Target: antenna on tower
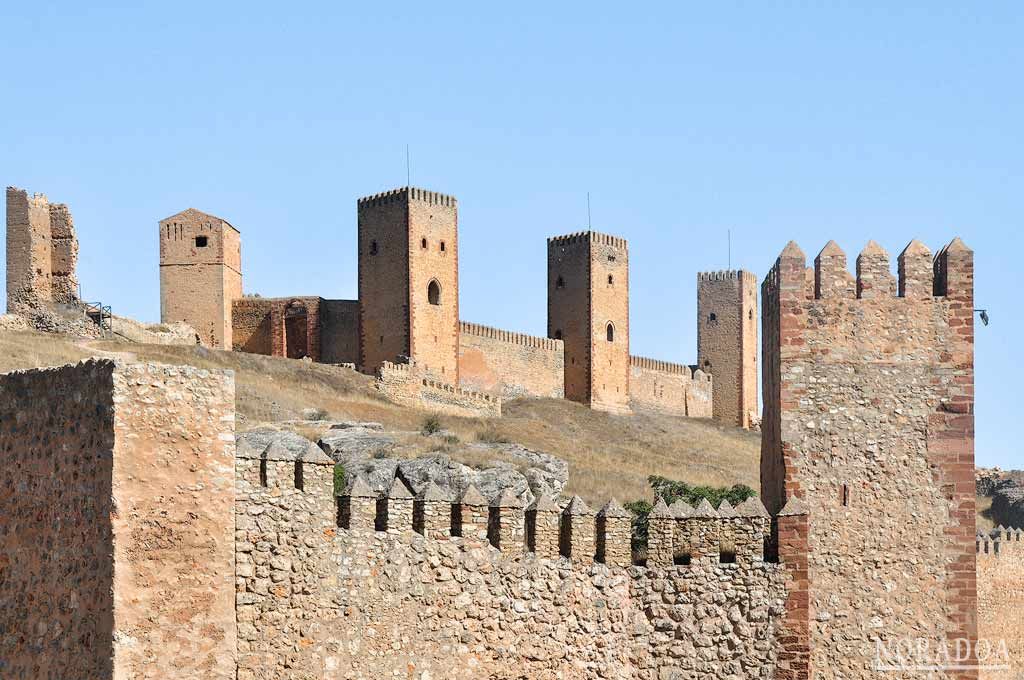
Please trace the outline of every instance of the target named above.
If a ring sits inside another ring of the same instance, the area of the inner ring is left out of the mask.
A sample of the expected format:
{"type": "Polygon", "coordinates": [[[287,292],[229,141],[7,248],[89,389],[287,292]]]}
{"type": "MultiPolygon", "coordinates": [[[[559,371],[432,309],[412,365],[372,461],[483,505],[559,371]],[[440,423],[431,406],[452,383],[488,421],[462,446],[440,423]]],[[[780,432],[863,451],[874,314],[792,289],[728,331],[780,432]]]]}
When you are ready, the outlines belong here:
{"type": "Polygon", "coordinates": [[[728,257],[727,259],[728,265],[727,269],[731,271],[732,267],[731,266],[731,229],[727,229],[727,241],[728,257]]]}
{"type": "Polygon", "coordinates": [[[590,192],[588,190],[587,195],[587,207],[588,227],[588,231],[592,229],[591,218],[590,192]]]}
{"type": "Polygon", "coordinates": [[[407,187],[411,186],[411,172],[410,155],[409,146],[407,143],[406,148],[406,155],[407,177],[407,187]]]}

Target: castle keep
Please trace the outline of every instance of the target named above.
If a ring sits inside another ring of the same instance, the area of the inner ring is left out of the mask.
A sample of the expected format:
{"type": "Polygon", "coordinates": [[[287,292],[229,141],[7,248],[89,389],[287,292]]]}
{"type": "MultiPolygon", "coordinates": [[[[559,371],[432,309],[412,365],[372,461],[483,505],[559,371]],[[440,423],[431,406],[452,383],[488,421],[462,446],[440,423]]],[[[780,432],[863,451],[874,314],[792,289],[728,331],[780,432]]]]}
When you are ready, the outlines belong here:
{"type": "Polygon", "coordinates": [[[755,302],[747,273],[734,272],[701,279],[698,305],[720,321],[701,331],[701,368],[629,355],[629,268],[626,240],[591,231],[548,239],[548,334],[543,338],[466,322],[459,316],[458,243],[458,203],[454,197],[407,186],[357,201],[359,300],[333,300],[312,296],[267,299],[242,296],[239,234],[228,222],[191,209],[161,221],[161,313],[163,322],[181,321],[194,325],[204,342],[214,347],[355,366],[368,373],[390,373],[378,386],[393,399],[404,400],[424,392],[462,413],[493,416],[501,399],[521,397],[566,398],[619,415],[636,408],[692,417],[715,417],[726,423],[751,427],[757,407],[755,302]],[[401,373],[390,367],[405,362],[412,368],[401,373]],[[461,395],[457,405],[442,394],[461,395]]]}

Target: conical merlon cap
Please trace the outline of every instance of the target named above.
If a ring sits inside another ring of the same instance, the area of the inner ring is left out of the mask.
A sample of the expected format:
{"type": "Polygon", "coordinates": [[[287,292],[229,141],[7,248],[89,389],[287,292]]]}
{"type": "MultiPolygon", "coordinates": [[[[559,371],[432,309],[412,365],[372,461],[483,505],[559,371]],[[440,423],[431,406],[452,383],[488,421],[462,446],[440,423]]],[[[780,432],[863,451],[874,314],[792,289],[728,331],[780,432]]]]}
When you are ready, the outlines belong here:
{"type": "Polygon", "coordinates": [[[840,256],[845,257],[845,253],[835,240],[830,240],[820,252],[818,257],[831,257],[840,256]]]}
{"type": "Polygon", "coordinates": [[[388,499],[411,499],[413,496],[402,480],[396,477],[393,482],[388,492],[388,499]]]}
{"type": "Polygon", "coordinates": [[[345,495],[352,497],[360,497],[362,498],[375,497],[376,495],[373,491],[362,478],[363,477],[357,475],[351,483],[345,495]]]}
{"type": "Polygon", "coordinates": [[[873,240],[869,240],[868,242],[862,250],[859,256],[862,257],[883,257],[888,258],[889,256],[888,252],[879,244],[873,240]]]}
{"type": "Polygon", "coordinates": [[[731,504],[727,499],[723,499],[721,502],[717,512],[719,516],[729,518],[738,516],[735,510],[731,504]]]}
{"type": "Polygon", "coordinates": [[[796,242],[791,240],[785,247],[781,253],[779,258],[788,259],[793,259],[798,258],[802,260],[806,260],[806,256],[796,242]]]}
{"type": "Polygon", "coordinates": [[[450,502],[450,497],[446,492],[433,482],[431,481],[422,489],[417,496],[417,499],[422,501],[443,502],[450,502]]]}
{"type": "Polygon", "coordinates": [[[671,504],[670,509],[676,518],[684,518],[692,516],[694,511],[691,506],[681,499],[680,499],[671,504]]]}
{"type": "Polygon", "coordinates": [[[704,497],[694,511],[693,516],[699,518],[713,518],[718,517],[718,514],[708,500],[704,497]]]}
{"type": "Polygon", "coordinates": [[[761,501],[756,497],[752,497],[737,506],[737,512],[740,516],[747,517],[755,517],[770,518],[770,515],[761,501]]]}
{"type": "Polygon", "coordinates": [[[913,239],[900,254],[900,258],[907,256],[931,256],[931,252],[929,248],[919,240],[913,239]]]}
{"type": "Polygon", "coordinates": [[[521,500],[511,488],[504,488],[501,492],[491,503],[491,507],[512,508],[518,508],[524,506],[521,500]]]}
{"type": "Polygon", "coordinates": [[[463,505],[472,506],[487,506],[488,502],[480,492],[473,484],[469,484],[462,494],[459,502],[463,505]]]}
{"type": "Polygon", "coordinates": [[[613,496],[601,509],[597,515],[608,518],[609,517],[619,518],[631,516],[631,512],[627,511],[613,496]]]}
{"type": "Polygon", "coordinates": [[[579,495],[574,495],[570,500],[563,513],[567,515],[592,515],[593,511],[587,505],[579,495]]]}
{"type": "Polygon", "coordinates": [[[650,513],[650,517],[671,519],[674,516],[662,497],[658,497],[650,513]]]}
{"type": "Polygon", "coordinates": [[[541,494],[535,498],[533,502],[528,507],[529,510],[540,512],[562,512],[560,507],[553,497],[548,494],[541,494]]]}
{"type": "Polygon", "coordinates": [[[945,252],[964,253],[971,253],[973,252],[958,235],[945,247],[945,252]]]}

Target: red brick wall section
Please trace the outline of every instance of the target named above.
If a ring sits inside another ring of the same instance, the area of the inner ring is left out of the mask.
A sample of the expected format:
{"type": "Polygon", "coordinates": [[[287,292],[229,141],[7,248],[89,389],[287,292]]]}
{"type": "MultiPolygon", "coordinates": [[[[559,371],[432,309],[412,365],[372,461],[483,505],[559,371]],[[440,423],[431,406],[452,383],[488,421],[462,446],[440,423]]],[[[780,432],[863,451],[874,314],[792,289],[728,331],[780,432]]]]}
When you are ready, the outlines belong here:
{"type": "Polygon", "coordinates": [[[471,390],[499,394],[505,399],[525,397],[564,398],[564,342],[557,340],[527,335],[466,322],[460,322],[459,361],[460,385],[471,390]]]}
{"type": "Polygon", "coordinates": [[[224,220],[191,208],[159,222],[160,244],[161,323],[185,322],[196,330],[204,344],[218,349],[228,349],[234,346],[232,335],[232,307],[234,300],[242,298],[241,249],[239,232],[224,220]]]}
{"type": "Polygon", "coordinates": [[[326,363],[337,364],[347,363],[359,365],[359,302],[355,300],[336,300],[320,299],[320,360],[326,363]]]}
{"type": "Polygon", "coordinates": [[[272,355],[271,324],[271,310],[274,304],[274,300],[267,298],[246,297],[233,301],[232,306],[233,350],[265,355],[272,355]]]}
{"type": "MultiPolygon", "coordinates": [[[[848,273],[845,255],[834,242],[827,245],[815,261],[813,276],[808,276],[802,251],[791,242],[764,281],[764,381],[765,411],[762,446],[762,495],[770,510],[798,497],[810,510],[810,630],[812,665],[849,678],[875,677],[876,639],[887,645],[906,639],[926,641],[933,648],[961,639],[977,638],[974,528],[973,385],[973,253],[957,238],[933,258],[924,245],[914,241],[900,256],[898,289],[904,294],[896,297],[887,253],[873,242],[858,258],[859,282],[848,273]]],[[[953,677],[975,677],[966,670],[953,677]]]]}
{"type": "Polygon", "coordinates": [[[397,189],[358,200],[358,255],[360,318],[360,369],[369,373],[375,372],[384,361],[393,361],[399,356],[411,355],[409,317],[409,276],[408,189],[397,189]]]}
{"type": "Polygon", "coordinates": [[[811,676],[809,624],[809,584],[808,561],[809,520],[806,508],[795,498],[780,512],[775,521],[775,532],[774,543],[778,552],[778,557],[787,575],[787,596],[782,623],[776,633],[778,664],[774,678],[778,680],[809,680],[811,676]]]}
{"type": "Polygon", "coordinates": [[[287,298],[244,298],[233,303],[233,330],[235,350],[280,357],[297,358],[309,357],[314,361],[320,361],[321,331],[321,299],[316,297],[291,297],[287,298]],[[294,318],[302,324],[300,328],[293,327],[289,336],[287,319],[294,318]]]}

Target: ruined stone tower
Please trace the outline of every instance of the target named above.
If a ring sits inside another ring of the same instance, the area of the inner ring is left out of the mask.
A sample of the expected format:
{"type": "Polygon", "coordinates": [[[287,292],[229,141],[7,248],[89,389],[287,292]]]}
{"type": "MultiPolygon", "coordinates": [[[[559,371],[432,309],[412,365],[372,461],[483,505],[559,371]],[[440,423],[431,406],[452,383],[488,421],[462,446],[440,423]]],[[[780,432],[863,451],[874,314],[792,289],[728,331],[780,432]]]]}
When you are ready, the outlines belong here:
{"type": "Polygon", "coordinates": [[[565,397],[601,410],[622,413],[629,412],[629,300],[628,247],[625,239],[594,232],[585,232],[548,239],[548,337],[563,340],[565,349],[565,397]]]}
{"type": "Polygon", "coordinates": [[[7,312],[16,313],[39,308],[52,303],[63,304],[76,304],[78,300],[78,284],[75,272],[78,254],[78,242],[75,235],[71,214],[66,205],[49,203],[45,195],[37,194],[30,196],[23,190],[8,186],[6,191],[7,261],[7,312]]]}
{"type": "Polygon", "coordinates": [[[184,322],[193,327],[204,344],[217,349],[232,349],[232,301],[242,297],[242,281],[239,231],[223,219],[191,208],[160,221],[161,323],[184,322]]]}
{"type": "MultiPolygon", "coordinates": [[[[762,497],[769,510],[776,511],[789,501],[801,501],[809,511],[808,601],[803,615],[810,640],[812,670],[838,678],[876,678],[877,645],[922,640],[934,649],[959,639],[976,640],[973,321],[973,253],[957,238],[933,258],[924,244],[914,241],[900,254],[898,284],[891,273],[888,253],[871,241],[858,258],[856,279],[847,270],[846,257],[833,241],[815,259],[813,271],[805,269],[805,255],[795,243],[788,244],[762,285],[764,366],[763,371],[762,497]]],[[[946,677],[977,677],[967,670],[946,677]]],[[[926,677],[924,672],[900,677],[926,677]]]]}
{"type": "Polygon", "coordinates": [[[363,371],[373,372],[385,361],[392,361],[401,356],[409,356],[429,374],[448,383],[458,384],[458,354],[459,340],[457,202],[454,197],[417,188],[405,187],[358,200],[359,293],[360,307],[360,364],[363,371]]]}
{"type": "Polygon", "coordinates": [[[757,405],[757,282],[754,273],[738,271],[699,272],[697,285],[698,293],[697,315],[698,343],[698,365],[706,373],[710,373],[714,378],[713,401],[713,417],[722,423],[748,428],[752,419],[759,416],[757,405]]]}

